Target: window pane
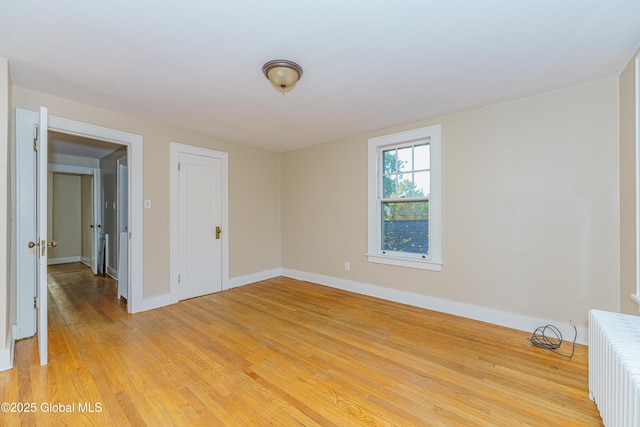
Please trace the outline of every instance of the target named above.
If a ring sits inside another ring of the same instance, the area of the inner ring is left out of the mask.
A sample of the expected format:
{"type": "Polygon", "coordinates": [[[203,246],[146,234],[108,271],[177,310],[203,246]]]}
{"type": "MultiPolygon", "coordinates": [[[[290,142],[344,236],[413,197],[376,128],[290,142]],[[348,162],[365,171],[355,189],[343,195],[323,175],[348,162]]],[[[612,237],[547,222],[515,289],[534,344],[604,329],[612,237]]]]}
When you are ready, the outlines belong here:
{"type": "Polygon", "coordinates": [[[415,183],[414,192],[414,197],[429,197],[431,190],[431,185],[430,180],[431,174],[428,170],[423,172],[418,172],[414,173],[414,185],[415,183]]]}
{"type": "Polygon", "coordinates": [[[396,197],[401,198],[409,197],[413,197],[413,187],[412,174],[402,174],[398,175],[398,180],[397,193],[396,197]]]}
{"type": "Polygon", "coordinates": [[[425,144],[421,145],[415,147],[414,152],[414,170],[419,170],[430,169],[430,144],[425,144]]]}
{"type": "Polygon", "coordinates": [[[383,151],[383,173],[388,174],[397,173],[397,161],[396,148],[391,150],[383,151]]]}
{"type": "Polygon", "coordinates": [[[399,171],[409,171],[413,170],[413,164],[412,155],[413,147],[402,148],[397,150],[398,161],[398,165],[399,171]]]}
{"type": "Polygon", "coordinates": [[[420,202],[404,202],[382,203],[383,214],[382,235],[382,250],[402,252],[427,254],[429,245],[429,236],[428,201],[422,201],[420,202]]]}
{"type": "Polygon", "coordinates": [[[397,193],[397,175],[383,176],[383,198],[387,198],[396,197],[397,193]]]}

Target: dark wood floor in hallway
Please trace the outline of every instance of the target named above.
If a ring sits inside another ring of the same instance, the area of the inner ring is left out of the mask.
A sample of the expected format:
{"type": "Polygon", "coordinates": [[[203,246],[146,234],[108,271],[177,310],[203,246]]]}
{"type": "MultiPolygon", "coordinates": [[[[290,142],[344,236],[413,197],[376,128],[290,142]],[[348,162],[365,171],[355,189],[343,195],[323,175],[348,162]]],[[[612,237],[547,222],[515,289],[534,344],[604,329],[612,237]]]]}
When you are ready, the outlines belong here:
{"type": "Polygon", "coordinates": [[[577,346],[575,356],[570,360],[529,345],[527,333],[363,296],[297,280],[280,277],[132,315],[127,314],[125,302],[116,299],[116,283],[110,278],[96,277],[80,263],[50,267],[49,282],[49,364],[43,367],[38,364],[37,344],[33,337],[16,343],[15,369],[0,373],[0,393],[3,402],[35,403],[35,412],[0,412],[0,425],[84,425],[305,426],[518,426],[602,426],[601,420],[587,390],[587,347],[577,346]]]}

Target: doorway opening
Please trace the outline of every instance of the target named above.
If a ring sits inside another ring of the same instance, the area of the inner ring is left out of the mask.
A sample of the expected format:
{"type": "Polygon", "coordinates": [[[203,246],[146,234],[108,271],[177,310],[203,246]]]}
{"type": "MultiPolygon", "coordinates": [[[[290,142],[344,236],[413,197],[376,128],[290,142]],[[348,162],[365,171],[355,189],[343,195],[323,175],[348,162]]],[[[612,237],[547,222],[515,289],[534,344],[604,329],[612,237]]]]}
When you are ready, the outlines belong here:
{"type": "Polygon", "coordinates": [[[123,168],[127,163],[127,146],[54,131],[48,131],[48,152],[50,181],[48,195],[49,241],[55,240],[58,246],[50,249],[48,265],[79,261],[90,266],[95,274],[105,274],[118,281],[117,298],[128,300],[128,238],[120,233],[122,227],[126,227],[128,223],[128,168],[123,168]]]}

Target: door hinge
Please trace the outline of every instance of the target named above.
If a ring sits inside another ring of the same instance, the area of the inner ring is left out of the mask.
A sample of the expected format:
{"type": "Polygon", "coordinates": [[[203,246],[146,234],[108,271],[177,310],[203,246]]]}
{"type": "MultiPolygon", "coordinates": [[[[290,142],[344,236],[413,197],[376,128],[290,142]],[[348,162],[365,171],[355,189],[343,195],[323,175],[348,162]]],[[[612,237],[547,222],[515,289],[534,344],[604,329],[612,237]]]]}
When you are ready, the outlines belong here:
{"type": "Polygon", "coordinates": [[[178,171],[182,170],[181,169],[181,166],[179,161],[178,163],[178,171]]]}
{"type": "Polygon", "coordinates": [[[37,142],[39,138],[39,126],[36,125],[34,128],[34,132],[33,147],[34,151],[38,151],[37,144],[37,142]]]}
{"type": "Polygon", "coordinates": [[[181,280],[181,276],[179,275],[178,275],[178,282],[179,284],[181,280]]]}
{"type": "Polygon", "coordinates": [[[34,297],[34,310],[37,309],[37,297],[34,297]]]}

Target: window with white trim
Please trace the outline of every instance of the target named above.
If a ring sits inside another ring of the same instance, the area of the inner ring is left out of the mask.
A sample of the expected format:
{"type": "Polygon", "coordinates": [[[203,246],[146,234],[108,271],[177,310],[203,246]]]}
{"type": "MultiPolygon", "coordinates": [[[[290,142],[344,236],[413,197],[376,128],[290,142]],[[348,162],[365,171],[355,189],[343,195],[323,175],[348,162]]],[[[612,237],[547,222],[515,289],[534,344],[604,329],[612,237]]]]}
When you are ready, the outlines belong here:
{"type": "Polygon", "coordinates": [[[368,155],[369,169],[369,238],[368,261],[407,267],[440,271],[442,270],[441,164],[441,125],[434,125],[408,131],[391,134],[369,139],[368,155]]]}

